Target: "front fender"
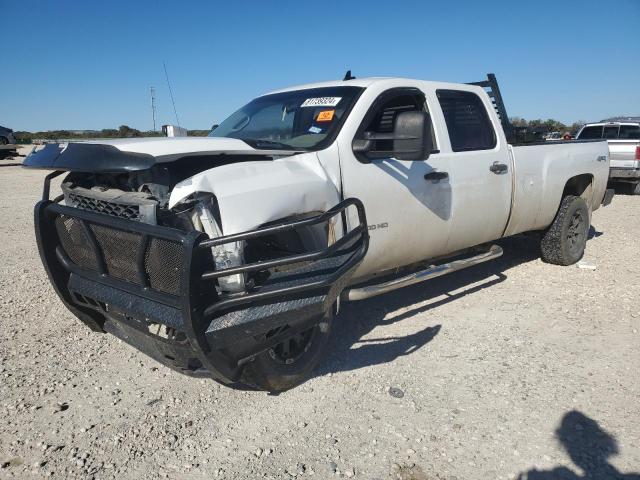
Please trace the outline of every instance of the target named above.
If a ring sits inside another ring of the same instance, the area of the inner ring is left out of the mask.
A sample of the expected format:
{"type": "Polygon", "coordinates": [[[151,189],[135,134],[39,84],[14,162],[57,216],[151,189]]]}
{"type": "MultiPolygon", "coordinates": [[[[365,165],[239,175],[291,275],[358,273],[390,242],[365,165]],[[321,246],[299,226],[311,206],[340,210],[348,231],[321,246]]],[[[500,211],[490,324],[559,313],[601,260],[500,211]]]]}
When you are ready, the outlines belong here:
{"type": "Polygon", "coordinates": [[[225,235],[242,232],[279,219],[303,213],[328,210],[340,201],[339,191],[320,163],[315,153],[307,153],[270,161],[254,161],[234,163],[208,169],[177,184],[171,194],[169,204],[171,208],[190,195],[197,192],[206,192],[214,194],[217,200],[221,217],[222,229],[225,235]]]}

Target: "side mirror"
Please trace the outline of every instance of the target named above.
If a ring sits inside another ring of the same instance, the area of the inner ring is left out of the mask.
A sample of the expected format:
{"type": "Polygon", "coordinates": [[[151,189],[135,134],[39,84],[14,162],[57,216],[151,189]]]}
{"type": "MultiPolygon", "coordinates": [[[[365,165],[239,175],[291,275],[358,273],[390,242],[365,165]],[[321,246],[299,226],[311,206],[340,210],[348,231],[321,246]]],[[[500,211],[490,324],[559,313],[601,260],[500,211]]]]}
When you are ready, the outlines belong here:
{"type": "Polygon", "coordinates": [[[218,128],[219,124],[213,124],[210,131],[212,132],[213,131],[217,128],[218,128]]]}
{"type": "Polygon", "coordinates": [[[431,134],[431,121],[429,113],[412,111],[399,113],[395,120],[393,133],[379,133],[365,132],[364,138],[354,140],[352,144],[353,152],[365,155],[368,159],[393,157],[402,160],[427,160],[433,148],[431,134]],[[381,143],[392,144],[392,150],[384,150],[377,148],[376,140],[388,141],[381,143]]]}
{"type": "Polygon", "coordinates": [[[394,130],[393,149],[395,158],[402,160],[426,160],[432,151],[431,122],[430,115],[425,112],[413,112],[403,112],[397,115],[395,122],[394,130]]]}

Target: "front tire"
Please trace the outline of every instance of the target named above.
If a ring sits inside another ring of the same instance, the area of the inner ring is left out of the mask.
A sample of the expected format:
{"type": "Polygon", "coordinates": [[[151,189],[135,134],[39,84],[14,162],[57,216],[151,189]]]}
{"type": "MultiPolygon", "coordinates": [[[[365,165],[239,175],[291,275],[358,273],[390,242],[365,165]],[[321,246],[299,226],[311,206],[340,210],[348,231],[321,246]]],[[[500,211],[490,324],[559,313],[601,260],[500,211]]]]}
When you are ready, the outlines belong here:
{"type": "MultiPolygon", "coordinates": [[[[254,388],[271,392],[281,392],[299,385],[309,377],[321,359],[327,346],[331,332],[332,314],[327,312],[320,323],[300,333],[293,336],[258,356],[244,368],[242,379],[243,383],[254,388]]],[[[279,330],[273,333],[278,333],[283,330],[279,330]]]]}
{"type": "Polygon", "coordinates": [[[567,266],[575,263],[581,259],[584,253],[590,225],[589,216],[589,209],[585,201],[581,197],[569,195],[563,198],[555,218],[551,225],[543,235],[541,241],[541,254],[542,260],[548,263],[567,266]]]}

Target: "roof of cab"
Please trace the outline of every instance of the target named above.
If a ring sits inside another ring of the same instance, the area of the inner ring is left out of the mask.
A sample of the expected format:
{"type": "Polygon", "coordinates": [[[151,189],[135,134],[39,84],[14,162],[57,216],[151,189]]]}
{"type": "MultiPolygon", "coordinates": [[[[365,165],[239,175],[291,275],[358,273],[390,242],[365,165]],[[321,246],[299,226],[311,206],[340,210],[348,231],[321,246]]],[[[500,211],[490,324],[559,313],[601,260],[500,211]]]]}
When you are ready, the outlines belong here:
{"type": "Polygon", "coordinates": [[[636,126],[640,124],[640,121],[604,121],[600,122],[591,122],[587,123],[584,125],[585,127],[590,126],[609,126],[614,125],[612,126],[625,125],[631,125],[636,126]]]}
{"type": "Polygon", "coordinates": [[[429,81],[399,77],[368,77],[366,78],[358,78],[350,80],[337,80],[314,83],[298,85],[284,88],[268,92],[263,95],[266,95],[297,90],[301,90],[326,87],[355,86],[365,88],[372,86],[374,84],[383,83],[396,84],[400,81],[405,81],[413,83],[418,82],[426,84],[430,84],[434,87],[439,88],[457,88],[464,87],[465,90],[480,90],[483,88],[467,84],[446,82],[434,81],[429,81]]]}
{"type": "Polygon", "coordinates": [[[365,88],[378,81],[391,79],[391,77],[369,77],[367,78],[358,78],[350,80],[336,80],[305,84],[292,86],[268,92],[265,95],[290,91],[317,88],[328,87],[351,86],[361,87],[365,88]]]}

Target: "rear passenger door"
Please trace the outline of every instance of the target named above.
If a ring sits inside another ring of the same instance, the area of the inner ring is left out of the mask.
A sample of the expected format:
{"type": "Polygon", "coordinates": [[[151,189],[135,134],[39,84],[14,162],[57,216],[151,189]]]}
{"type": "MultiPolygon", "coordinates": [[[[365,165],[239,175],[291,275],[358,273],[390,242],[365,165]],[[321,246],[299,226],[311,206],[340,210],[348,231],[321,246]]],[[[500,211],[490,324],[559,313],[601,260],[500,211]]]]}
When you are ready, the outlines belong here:
{"type": "Polygon", "coordinates": [[[441,131],[439,136],[442,140],[440,148],[440,156],[447,163],[452,197],[452,210],[447,251],[451,252],[464,248],[491,241],[501,237],[509,217],[511,202],[512,163],[507,144],[496,115],[486,95],[482,97],[472,91],[438,89],[435,93],[442,116],[442,121],[434,122],[441,131]]]}

